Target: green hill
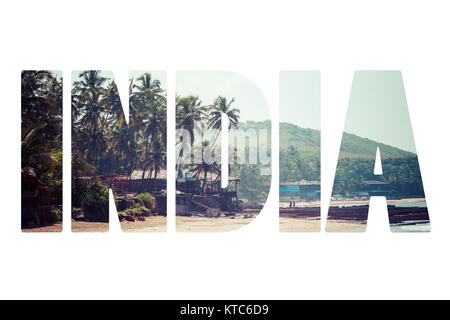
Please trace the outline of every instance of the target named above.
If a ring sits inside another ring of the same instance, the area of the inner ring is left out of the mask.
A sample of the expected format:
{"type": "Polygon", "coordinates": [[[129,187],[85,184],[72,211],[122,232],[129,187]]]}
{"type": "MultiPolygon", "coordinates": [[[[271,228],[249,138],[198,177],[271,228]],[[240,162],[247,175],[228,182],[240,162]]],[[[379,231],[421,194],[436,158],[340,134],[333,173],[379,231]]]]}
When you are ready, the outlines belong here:
{"type": "MultiPolygon", "coordinates": [[[[375,154],[376,148],[379,147],[382,158],[398,158],[414,156],[413,153],[365,138],[360,137],[356,135],[344,132],[342,139],[340,157],[357,158],[372,158],[375,154]]],[[[319,152],[320,148],[320,131],[312,129],[305,129],[289,123],[280,123],[280,150],[286,149],[292,145],[309,153],[319,152]]]]}
{"type": "MultiPolygon", "coordinates": [[[[398,158],[416,156],[413,153],[365,138],[360,137],[356,135],[344,132],[341,145],[342,147],[340,158],[373,158],[378,145],[382,158],[398,158]]],[[[290,146],[298,148],[304,154],[312,155],[320,153],[320,131],[306,128],[302,128],[293,124],[281,122],[280,125],[280,151],[285,150],[290,146]]],[[[260,129],[265,128],[270,129],[270,121],[254,122],[250,122],[240,123],[240,129],[260,129]]]]}

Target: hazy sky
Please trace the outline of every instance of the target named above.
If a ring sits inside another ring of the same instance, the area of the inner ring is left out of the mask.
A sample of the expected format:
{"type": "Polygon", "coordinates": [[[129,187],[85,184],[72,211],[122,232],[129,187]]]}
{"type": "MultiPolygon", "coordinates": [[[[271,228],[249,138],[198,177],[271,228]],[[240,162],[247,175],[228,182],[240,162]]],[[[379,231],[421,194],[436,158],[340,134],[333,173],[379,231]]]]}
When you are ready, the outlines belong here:
{"type": "Polygon", "coordinates": [[[320,71],[282,71],[280,74],[280,122],[286,122],[297,125],[304,128],[310,128],[320,130],[320,71]]]}
{"type": "MultiPolygon", "coordinates": [[[[416,153],[401,73],[397,71],[357,71],[354,76],[345,125],[345,131],[408,151],[416,153]]],[[[236,73],[223,71],[178,71],[176,75],[176,91],[178,95],[198,95],[205,105],[212,104],[214,99],[219,95],[225,96],[229,99],[235,98],[234,106],[240,110],[241,121],[260,121],[270,119],[269,109],[262,93],[251,81],[236,73]]],[[[281,71],[280,76],[280,121],[292,123],[305,128],[311,128],[320,130],[320,71],[281,71]]],[[[162,71],[148,71],[157,79],[161,81],[162,89],[167,89],[166,73],[162,71]]],[[[137,77],[145,71],[131,71],[130,76],[137,77]]],[[[103,76],[113,77],[111,71],[102,71],[103,76]]],[[[78,80],[78,72],[73,72],[73,80],[78,80]]]]}
{"type": "Polygon", "coordinates": [[[235,97],[234,107],[240,109],[240,121],[244,122],[249,120],[254,121],[270,120],[270,114],[265,98],[260,91],[251,81],[240,75],[232,72],[220,71],[180,71],[176,73],[176,93],[181,96],[194,95],[198,96],[202,100],[203,104],[208,105],[212,104],[215,98],[220,95],[227,97],[230,100],[235,97]]]}
{"type": "Polygon", "coordinates": [[[166,72],[164,71],[154,71],[148,70],[150,71],[130,71],[130,78],[133,77],[136,84],[137,78],[138,78],[144,73],[151,73],[153,79],[156,79],[160,81],[161,82],[161,86],[163,90],[167,90],[167,85],[166,72]]]}
{"type": "Polygon", "coordinates": [[[58,79],[62,79],[63,74],[62,71],[58,70],[48,70],[58,79]]]}
{"type": "Polygon", "coordinates": [[[364,137],[411,152],[416,152],[413,137],[401,73],[398,71],[357,71],[354,75],[349,104],[344,131],[364,137]]]}
{"type": "MultiPolygon", "coordinates": [[[[167,89],[167,85],[166,72],[164,71],[157,71],[145,70],[143,71],[131,71],[129,72],[129,76],[134,78],[136,83],[137,78],[146,72],[151,73],[154,79],[158,79],[161,83],[161,87],[165,90],[167,89]]],[[[114,72],[105,70],[100,72],[103,77],[112,78],[114,77],[113,73],[114,72]]],[[[73,71],[72,76],[72,81],[77,81],[79,80],[79,76],[82,71],[73,71]]]]}

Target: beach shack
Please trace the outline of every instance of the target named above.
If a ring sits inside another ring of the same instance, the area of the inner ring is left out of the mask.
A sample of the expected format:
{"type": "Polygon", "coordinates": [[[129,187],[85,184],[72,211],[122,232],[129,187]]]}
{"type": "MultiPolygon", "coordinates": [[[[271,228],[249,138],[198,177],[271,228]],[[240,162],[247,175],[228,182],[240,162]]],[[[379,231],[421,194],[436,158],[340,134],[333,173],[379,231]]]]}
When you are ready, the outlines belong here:
{"type": "Polygon", "coordinates": [[[287,201],[296,200],[314,200],[320,198],[320,182],[318,181],[301,180],[297,182],[290,182],[280,183],[279,190],[279,194],[280,198],[287,201]]]}
{"type": "Polygon", "coordinates": [[[364,191],[368,193],[371,196],[395,196],[392,194],[393,190],[390,184],[390,183],[382,181],[372,180],[368,181],[364,182],[365,189],[364,191]]]}

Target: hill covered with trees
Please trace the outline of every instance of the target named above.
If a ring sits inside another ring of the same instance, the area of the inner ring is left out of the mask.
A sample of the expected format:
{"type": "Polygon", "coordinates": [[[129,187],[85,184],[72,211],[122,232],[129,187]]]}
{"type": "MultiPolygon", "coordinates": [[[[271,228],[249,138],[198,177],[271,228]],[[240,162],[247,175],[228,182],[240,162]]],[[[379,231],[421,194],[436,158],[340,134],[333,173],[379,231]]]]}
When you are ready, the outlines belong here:
{"type": "MultiPolygon", "coordinates": [[[[357,193],[364,189],[364,183],[371,180],[375,180],[387,183],[394,194],[404,196],[423,196],[424,194],[417,155],[413,153],[349,133],[344,132],[342,137],[341,146],[333,189],[335,194],[357,193]],[[378,146],[382,160],[383,175],[374,175],[375,153],[378,146]]],[[[289,123],[280,123],[280,182],[296,182],[302,180],[320,180],[320,131],[312,129],[305,129],[289,123]]]]}

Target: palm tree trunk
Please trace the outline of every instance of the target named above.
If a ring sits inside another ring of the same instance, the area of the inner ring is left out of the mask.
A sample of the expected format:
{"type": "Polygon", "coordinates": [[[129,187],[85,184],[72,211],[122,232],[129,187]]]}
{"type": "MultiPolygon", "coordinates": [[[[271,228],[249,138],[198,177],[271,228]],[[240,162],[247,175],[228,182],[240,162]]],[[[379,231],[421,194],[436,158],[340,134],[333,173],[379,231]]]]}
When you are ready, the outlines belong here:
{"type": "Polygon", "coordinates": [[[153,184],[154,182],[153,187],[153,192],[156,192],[156,188],[157,180],[158,169],[156,167],[155,172],[154,179],[153,184]]]}
{"type": "Polygon", "coordinates": [[[177,168],[176,166],[177,177],[176,178],[178,179],[179,174],[181,170],[181,165],[182,165],[181,161],[183,154],[183,148],[181,148],[176,164],[177,168]]]}
{"type": "Polygon", "coordinates": [[[146,146],[144,157],[143,166],[142,170],[143,170],[141,178],[141,184],[140,182],[139,192],[141,192],[143,183],[144,181],[146,169],[147,167],[146,160],[148,156],[149,139],[147,137],[146,146]]]}
{"type": "Polygon", "coordinates": [[[207,179],[206,181],[207,177],[207,172],[208,172],[206,168],[204,170],[204,179],[202,187],[202,193],[204,196],[206,183],[207,179]]]}
{"type": "Polygon", "coordinates": [[[119,166],[120,156],[120,152],[118,152],[118,154],[116,156],[116,161],[115,168],[114,172],[117,174],[119,174],[118,170],[119,166]]]}

